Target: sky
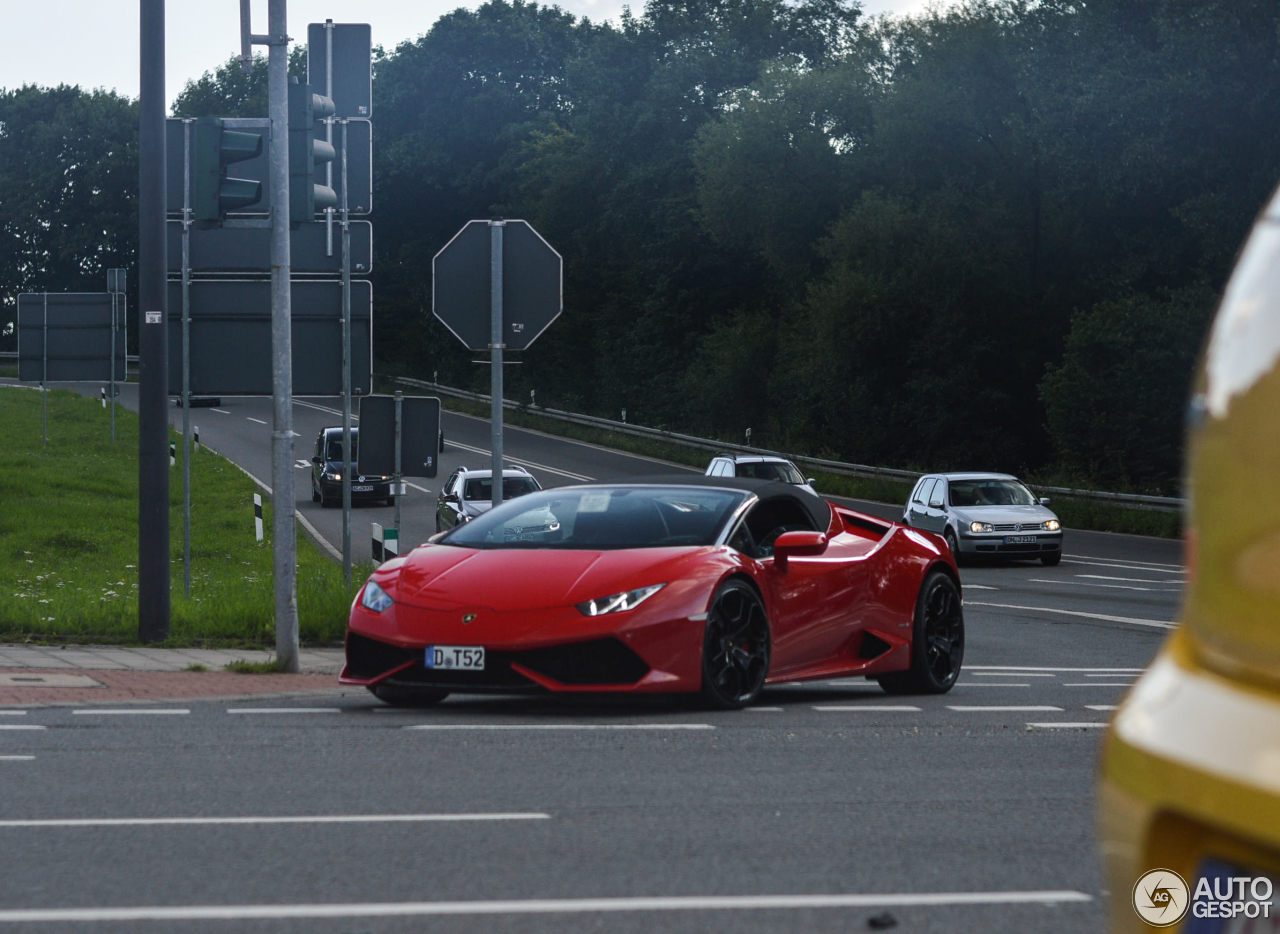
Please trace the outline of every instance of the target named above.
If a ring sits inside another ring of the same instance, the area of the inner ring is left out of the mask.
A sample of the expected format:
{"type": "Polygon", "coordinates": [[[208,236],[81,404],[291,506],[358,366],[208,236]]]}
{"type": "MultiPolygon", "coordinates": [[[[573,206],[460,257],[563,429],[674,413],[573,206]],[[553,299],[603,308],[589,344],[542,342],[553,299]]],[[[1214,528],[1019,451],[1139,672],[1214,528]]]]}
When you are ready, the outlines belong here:
{"type": "MultiPolygon", "coordinates": [[[[4,0],[5,27],[0,32],[0,88],[15,88],[27,83],[48,86],[64,83],[90,88],[106,88],[134,98],[138,92],[138,0],[4,0]]],[[[188,80],[210,71],[239,53],[239,0],[167,0],[167,99],[171,102],[188,80]]],[[[475,0],[288,0],[289,35],[305,43],[309,22],[370,22],[374,44],[390,48],[427,32],[436,18],[460,6],[477,7],[475,0]]],[[[625,0],[562,0],[557,4],[569,12],[598,21],[618,16],[625,0]]],[[[865,14],[906,12],[923,8],[926,0],[862,0],[865,14]]],[[[267,0],[252,0],[254,33],[266,33],[267,0]]],[[[643,0],[632,0],[633,9],[643,9],[643,0]]]]}

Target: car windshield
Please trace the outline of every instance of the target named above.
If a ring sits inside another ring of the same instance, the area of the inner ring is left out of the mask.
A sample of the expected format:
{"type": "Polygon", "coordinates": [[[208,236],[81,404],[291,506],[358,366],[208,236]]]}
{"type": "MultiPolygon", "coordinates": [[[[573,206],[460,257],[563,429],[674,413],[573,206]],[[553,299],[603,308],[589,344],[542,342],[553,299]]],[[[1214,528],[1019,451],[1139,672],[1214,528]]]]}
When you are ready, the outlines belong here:
{"type": "MultiPolygon", "coordinates": [[[[338,435],[336,441],[332,440],[328,442],[326,449],[326,453],[325,460],[332,462],[343,461],[343,447],[341,441],[341,435],[338,435]]],[[[351,460],[354,461],[358,460],[358,438],[354,431],[352,434],[352,453],[351,460]]]]}
{"type": "Polygon", "coordinates": [[[653,547],[713,545],[735,508],[749,495],[745,492],[698,488],[660,487],[560,488],[533,493],[515,502],[506,503],[451,531],[441,543],[474,548],[548,548],[598,550],[653,547]]]}
{"type": "MultiPolygon", "coordinates": [[[[487,477],[467,479],[464,485],[463,496],[464,501],[490,501],[492,497],[492,479],[487,477]]],[[[503,477],[503,499],[514,499],[531,493],[538,489],[536,482],[530,477],[503,477]]]]}
{"type": "Polygon", "coordinates": [[[1017,506],[1036,505],[1039,501],[1026,486],[1016,480],[981,479],[977,480],[950,480],[950,504],[955,507],[998,506],[1017,506]]]}
{"type": "Polygon", "coordinates": [[[804,479],[797,469],[790,463],[785,461],[767,461],[763,462],[741,462],[736,465],[736,476],[769,480],[776,480],[796,485],[804,484],[804,479]]]}

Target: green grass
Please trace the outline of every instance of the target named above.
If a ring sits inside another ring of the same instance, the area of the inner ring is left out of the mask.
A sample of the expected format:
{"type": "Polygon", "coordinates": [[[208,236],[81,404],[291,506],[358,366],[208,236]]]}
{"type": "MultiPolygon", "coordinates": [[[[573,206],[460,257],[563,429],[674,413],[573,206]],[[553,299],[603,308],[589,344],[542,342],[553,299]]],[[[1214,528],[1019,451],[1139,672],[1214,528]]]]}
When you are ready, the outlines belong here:
{"type": "MultiPolygon", "coordinates": [[[[138,450],[136,414],[117,408],[117,441],[110,442],[108,414],[97,401],[58,389],[48,394],[49,444],[41,443],[41,398],[37,391],[0,388],[0,424],[5,425],[6,453],[0,467],[0,639],[15,641],[130,643],[137,642],[138,450]]],[[[268,541],[255,542],[253,518],[254,482],[230,462],[204,449],[192,459],[192,587],[190,600],[184,597],[182,555],[182,468],[180,436],[173,434],[179,449],[178,464],[170,471],[171,587],[171,645],[272,646],[274,642],[270,501],[264,494],[264,520],[268,541]]],[[[301,640],[308,643],[331,643],[341,638],[355,589],[346,587],[340,569],[299,528],[297,581],[301,640]]],[[[362,567],[352,578],[362,582],[368,570],[362,567]]]]}
{"type": "Polygon", "coordinates": [[[224,669],[230,672],[245,674],[269,674],[281,672],[283,669],[277,660],[254,662],[241,659],[237,659],[225,665],[224,669]]]}
{"type": "MultiPolygon", "coordinates": [[[[507,424],[540,431],[550,435],[583,441],[609,448],[704,469],[713,454],[705,450],[552,419],[521,408],[504,412],[507,424]]],[[[1125,508],[1096,501],[1070,500],[1054,497],[1052,507],[1067,529],[1095,530],[1169,538],[1181,538],[1181,518],[1179,514],[1125,508]]],[[[886,479],[861,478],[818,471],[809,473],[816,481],[815,487],[821,494],[897,505],[905,504],[913,485],[886,479]]],[[[442,396],[442,404],[447,410],[488,418],[491,408],[484,403],[442,396]]]]}

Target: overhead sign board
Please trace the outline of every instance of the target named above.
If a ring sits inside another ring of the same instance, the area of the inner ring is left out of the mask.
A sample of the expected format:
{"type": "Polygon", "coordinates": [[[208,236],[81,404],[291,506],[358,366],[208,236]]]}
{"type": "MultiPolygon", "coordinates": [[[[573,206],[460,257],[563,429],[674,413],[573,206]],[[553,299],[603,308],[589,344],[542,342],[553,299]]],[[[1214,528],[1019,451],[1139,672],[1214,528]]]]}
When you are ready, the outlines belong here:
{"type": "Polygon", "coordinates": [[[337,118],[369,119],[372,114],[371,28],[369,24],[338,24],[331,21],[326,23],[313,23],[308,26],[308,73],[307,82],[313,89],[334,101],[337,118]]]}
{"type": "Polygon", "coordinates": [[[18,296],[17,317],[19,368],[19,380],[35,382],[89,381],[124,381],[126,372],[125,295],[105,293],[23,293],[18,296]],[[111,327],[115,300],[115,328],[111,327]],[[112,357],[113,348],[115,359],[113,372],[112,357]]]}
{"type": "MultiPolygon", "coordinates": [[[[190,268],[193,273],[235,273],[262,272],[270,269],[270,228],[266,226],[201,228],[192,226],[190,230],[190,268]]],[[[336,221],[331,230],[323,220],[302,224],[291,230],[291,268],[295,275],[341,274],[342,230],[336,221]]],[[[372,268],[372,224],[367,221],[352,221],[351,226],[351,271],[356,276],[368,275],[372,268]]],[[[168,241],[168,265],[170,274],[180,274],[182,267],[182,223],[171,219],[167,225],[168,241]]]]}
{"type": "MultiPolygon", "coordinates": [[[[522,350],[531,345],[562,312],[562,258],[525,220],[504,221],[502,240],[503,345],[509,350],[522,350]]],[[[479,220],[469,222],[433,259],[433,314],[471,350],[484,350],[491,345],[491,222],[479,220]]]]}
{"type": "MultiPolygon", "coordinates": [[[[402,397],[400,422],[401,476],[433,478],[437,476],[441,403],[436,397],[402,397]]],[[[358,472],[363,475],[387,476],[396,474],[395,441],[395,400],[394,396],[376,395],[361,399],[359,409],[360,430],[357,463],[358,472]]]]}
{"type": "MultiPolygon", "coordinates": [[[[202,395],[272,395],[271,282],[265,279],[243,280],[197,280],[190,283],[190,392],[202,395]]],[[[293,395],[342,395],[342,289],[340,280],[294,280],[291,287],[292,357],[293,395]]],[[[352,332],[351,337],[352,392],[367,395],[372,389],[372,286],[367,280],[351,281],[352,332]]],[[[169,332],[169,392],[174,395],[182,392],[182,282],[170,280],[168,284],[169,332]]]]}
{"type": "MultiPolygon", "coordinates": [[[[352,215],[365,215],[372,211],[372,148],[371,123],[367,120],[352,120],[347,126],[347,173],[349,189],[349,208],[352,215]]],[[[243,210],[229,212],[230,218],[269,215],[271,201],[269,180],[270,122],[267,118],[226,118],[221,121],[225,129],[258,134],[264,138],[261,155],[235,163],[234,171],[237,178],[261,183],[261,199],[243,210]]],[[[169,215],[180,217],[184,204],[184,122],[180,117],[166,120],[166,207],[169,215]]],[[[316,169],[316,183],[332,187],[338,195],[340,205],[342,195],[340,157],[340,148],[338,158],[332,163],[334,184],[329,185],[324,164],[316,169]]],[[[334,126],[333,144],[337,150],[341,144],[341,127],[334,126]]],[[[324,139],[323,124],[319,124],[319,137],[324,139]]]]}

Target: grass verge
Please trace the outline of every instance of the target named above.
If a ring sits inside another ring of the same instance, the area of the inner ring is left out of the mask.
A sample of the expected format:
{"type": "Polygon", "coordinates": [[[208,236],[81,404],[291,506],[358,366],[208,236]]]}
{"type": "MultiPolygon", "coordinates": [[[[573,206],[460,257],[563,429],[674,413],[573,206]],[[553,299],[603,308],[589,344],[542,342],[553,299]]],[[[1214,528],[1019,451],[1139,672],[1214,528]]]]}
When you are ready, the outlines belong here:
{"type": "MultiPolygon", "coordinates": [[[[513,425],[639,455],[704,469],[713,455],[700,449],[547,418],[522,408],[505,411],[505,422],[513,425]]],[[[1101,502],[1054,498],[1052,507],[1067,529],[1093,530],[1177,539],[1181,536],[1181,514],[1129,509],[1101,502]]],[[[905,503],[913,485],[886,479],[871,479],[821,472],[811,473],[816,482],[815,487],[821,494],[897,505],[905,503]]],[[[490,416],[490,407],[486,404],[442,395],[442,405],[447,410],[484,418],[490,416]]]]}
{"type": "MultiPolygon", "coordinates": [[[[117,441],[110,441],[108,412],[96,401],[62,389],[48,393],[49,444],[42,444],[40,392],[0,387],[0,424],[4,424],[8,453],[0,462],[0,627],[0,640],[134,644],[137,640],[138,416],[122,408],[117,408],[117,441]]],[[[274,620],[271,542],[254,540],[252,496],[259,488],[232,463],[204,449],[192,457],[192,583],[190,599],[184,596],[182,556],[182,468],[180,435],[170,435],[178,443],[178,464],[170,471],[171,638],[161,645],[274,646],[274,620]]],[[[310,643],[331,643],[341,638],[355,588],[345,586],[340,567],[317,549],[307,535],[299,529],[297,583],[301,640],[310,643]]],[[[270,502],[264,504],[264,525],[270,535],[270,502]]],[[[363,568],[352,578],[362,582],[369,568],[363,568]]]]}

